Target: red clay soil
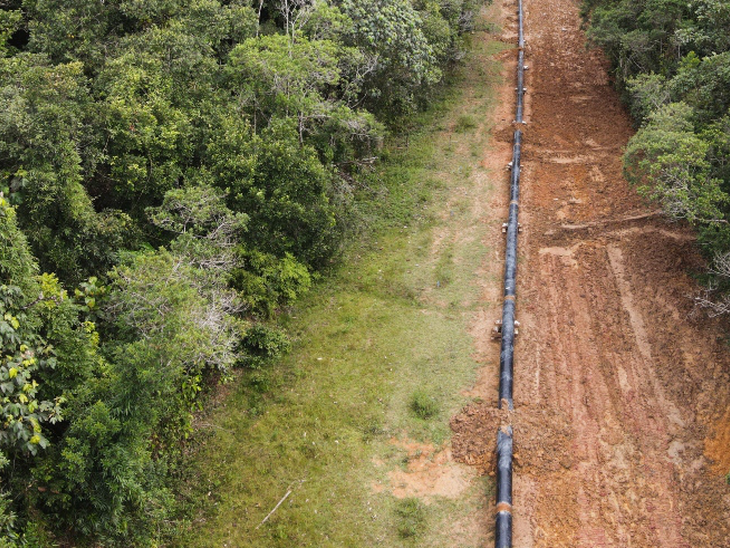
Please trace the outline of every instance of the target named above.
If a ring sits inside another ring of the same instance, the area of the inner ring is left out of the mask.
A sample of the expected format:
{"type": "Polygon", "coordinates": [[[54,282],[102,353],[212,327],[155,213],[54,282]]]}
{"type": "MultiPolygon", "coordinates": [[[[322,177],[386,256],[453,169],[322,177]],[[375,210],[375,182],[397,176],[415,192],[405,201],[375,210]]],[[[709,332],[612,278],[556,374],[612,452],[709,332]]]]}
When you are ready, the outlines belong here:
{"type": "MultiPolygon", "coordinates": [[[[599,51],[587,49],[577,3],[572,0],[525,0],[525,16],[528,101],[523,151],[520,257],[517,292],[517,313],[521,326],[516,346],[514,412],[496,411],[493,402],[472,405],[452,420],[454,457],[490,473],[498,425],[513,424],[515,434],[514,539],[515,547],[651,547],[682,548],[730,546],[730,488],[723,477],[730,469],[730,352],[721,323],[696,310],[692,298],[700,290],[691,276],[704,268],[690,230],[656,216],[621,176],[621,154],[632,133],[630,121],[607,77],[607,64],[599,51]]],[[[504,35],[512,39],[517,21],[510,15],[504,35]]],[[[505,124],[497,139],[511,140],[511,129],[505,124]]]]}

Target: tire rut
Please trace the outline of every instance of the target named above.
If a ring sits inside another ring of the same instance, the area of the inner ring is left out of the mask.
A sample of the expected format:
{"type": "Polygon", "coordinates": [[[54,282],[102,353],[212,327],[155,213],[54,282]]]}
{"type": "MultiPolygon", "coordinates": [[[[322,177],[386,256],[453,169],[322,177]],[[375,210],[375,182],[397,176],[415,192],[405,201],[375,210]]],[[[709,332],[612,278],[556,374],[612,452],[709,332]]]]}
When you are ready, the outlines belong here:
{"type": "Polygon", "coordinates": [[[713,437],[713,425],[724,416],[730,399],[730,362],[720,321],[705,318],[693,311],[691,297],[698,289],[690,275],[704,267],[687,228],[662,222],[625,182],[621,173],[621,152],[632,133],[629,119],[608,81],[606,62],[597,50],[586,50],[577,3],[570,0],[525,0],[528,74],[527,126],[523,146],[523,204],[521,215],[525,231],[520,244],[517,309],[522,328],[515,350],[515,412],[504,415],[484,404],[472,406],[454,420],[454,455],[489,471],[488,455],[498,424],[508,422],[515,429],[515,547],[651,547],[730,546],[730,491],[704,452],[705,442],[713,437]]]}

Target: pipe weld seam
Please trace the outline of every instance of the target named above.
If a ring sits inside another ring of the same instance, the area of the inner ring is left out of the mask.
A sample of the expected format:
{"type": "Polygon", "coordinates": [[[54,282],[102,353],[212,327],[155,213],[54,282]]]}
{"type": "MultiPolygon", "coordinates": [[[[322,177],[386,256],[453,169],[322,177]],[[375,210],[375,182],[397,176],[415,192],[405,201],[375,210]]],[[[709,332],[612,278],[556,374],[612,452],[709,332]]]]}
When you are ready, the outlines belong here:
{"type": "Polygon", "coordinates": [[[495,511],[498,514],[503,512],[507,513],[512,514],[512,506],[509,502],[503,501],[497,503],[495,511]]]}

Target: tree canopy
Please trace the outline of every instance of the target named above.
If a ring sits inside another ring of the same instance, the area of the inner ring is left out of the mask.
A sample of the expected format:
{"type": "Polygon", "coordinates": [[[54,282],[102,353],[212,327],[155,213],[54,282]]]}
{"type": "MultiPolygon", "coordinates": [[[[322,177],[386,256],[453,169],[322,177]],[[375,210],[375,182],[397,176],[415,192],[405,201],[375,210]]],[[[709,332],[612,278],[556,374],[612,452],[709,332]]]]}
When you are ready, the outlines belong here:
{"type": "Polygon", "coordinates": [[[582,6],[589,21],[588,37],[591,41],[605,50],[612,64],[615,81],[637,123],[638,131],[628,144],[624,160],[627,177],[646,195],[659,203],[672,219],[685,219],[697,229],[702,249],[719,264],[725,264],[730,248],[730,79],[730,4],[723,0],[694,0],[688,3],[674,0],[586,0],[582,6]]]}
{"type": "MultiPolygon", "coordinates": [[[[451,65],[460,59],[477,0],[77,0],[9,0],[0,7],[0,402],[0,547],[33,546],[65,541],[98,546],[152,546],[164,539],[178,516],[173,472],[205,388],[237,367],[259,367],[288,348],[286,336],[271,322],[279,308],[291,305],[336,258],[354,225],[361,177],[378,156],[384,136],[430,100],[451,65]]],[[[707,25],[706,36],[723,34],[707,25]]]]}

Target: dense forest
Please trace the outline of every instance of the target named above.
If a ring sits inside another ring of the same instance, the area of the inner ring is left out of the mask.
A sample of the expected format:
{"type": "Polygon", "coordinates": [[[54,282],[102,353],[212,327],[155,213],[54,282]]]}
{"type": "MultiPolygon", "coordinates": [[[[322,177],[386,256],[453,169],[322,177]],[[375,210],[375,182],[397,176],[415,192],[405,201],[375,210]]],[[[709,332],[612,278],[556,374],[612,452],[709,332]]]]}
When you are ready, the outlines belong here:
{"type": "Polygon", "coordinates": [[[447,69],[462,57],[463,35],[469,31],[476,0],[4,0],[0,5],[0,407],[0,548],[62,544],[109,546],[158,545],[174,527],[179,507],[174,474],[203,392],[238,367],[259,367],[261,360],[284,351],[289,341],[271,318],[310,287],[315,277],[336,260],[343,244],[362,223],[359,204],[374,199],[367,181],[370,166],[378,160],[384,136],[428,103],[447,69]]]}
{"type": "Polygon", "coordinates": [[[629,143],[624,157],[625,175],[648,198],[659,203],[666,214],[675,220],[684,219],[697,229],[699,241],[712,264],[708,296],[698,298],[698,302],[713,314],[730,312],[730,244],[730,3],[726,0],[584,0],[583,13],[588,23],[588,39],[606,52],[612,65],[612,74],[638,126],[638,131],[629,143]]]}

